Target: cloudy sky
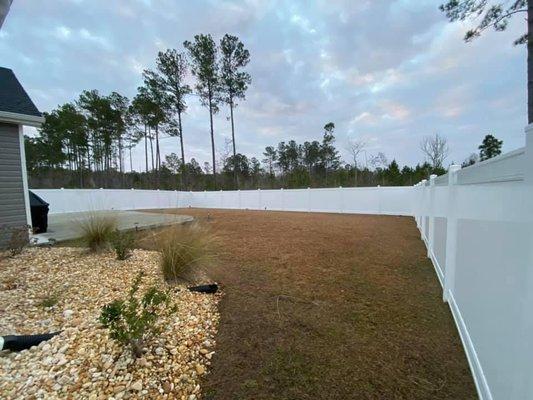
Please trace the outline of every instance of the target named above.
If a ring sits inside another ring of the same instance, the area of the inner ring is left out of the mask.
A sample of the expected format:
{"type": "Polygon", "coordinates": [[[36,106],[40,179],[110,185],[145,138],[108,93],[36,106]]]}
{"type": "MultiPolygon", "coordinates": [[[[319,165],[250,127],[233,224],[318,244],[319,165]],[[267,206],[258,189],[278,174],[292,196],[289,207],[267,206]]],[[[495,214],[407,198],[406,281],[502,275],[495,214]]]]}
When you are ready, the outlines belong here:
{"type": "MultiPolygon", "coordinates": [[[[237,150],[250,156],[260,156],[265,146],[293,139],[297,141],[320,139],[323,125],[332,120],[336,126],[337,145],[347,160],[346,145],[350,137],[366,141],[368,155],[383,151],[390,160],[395,158],[402,164],[412,164],[424,160],[418,145],[423,136],[438,133],[448,138],[451,151],[447,163],[461,161],[476,150],[484,135],[491,133],[504,140],[505,152],[523,146],[526,121],[526,46],[514,47],[511,42],[526,30],[523,18],[517,16],[505,33],[488,32],[474,43],[466,44],[461,40],[469,24],[449,24],[438,8],[439,0],[319,0],[315,1],[277,0],[201,0],[189,1],[167,0],[110,1],[90,0],[63,0],[45,1],[15,0],[0,33],[0,65],[13,69],[41,111],[48,111],[61,103],[74,100],[83,89],[97,89],[104,94],[117,91],[131,98],[141,82],[141,70],[154,67],[156,52],[170,47],[182,49],[182,43],[199,33],[211,33],[217,41],[226,33],[238,35],[252,54],[248,69],[253,79],[245,101],[236,110],[237,150]]],[[[209,123],[208,112],[191,96],[184,122],[185,154],[202,162],[210,159],[209,123]]],[[[217,147],[221,152],[230,133],[228,110],[222,109],[215,121],[217,147]]],[[[179,152],[176,137],[162,140],[164,153],[179,152]]],[[[134,167],[140,168],[142,151],[139,147],[134,167]]]]}

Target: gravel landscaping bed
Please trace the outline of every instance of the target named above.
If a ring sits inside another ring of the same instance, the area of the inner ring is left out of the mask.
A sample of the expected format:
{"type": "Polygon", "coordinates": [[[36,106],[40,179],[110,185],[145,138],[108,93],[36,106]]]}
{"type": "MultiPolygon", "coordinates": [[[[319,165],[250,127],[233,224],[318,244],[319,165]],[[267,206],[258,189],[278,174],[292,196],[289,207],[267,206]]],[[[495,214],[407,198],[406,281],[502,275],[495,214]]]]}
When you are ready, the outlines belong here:
{"type": "Polygon", "coordinates": [[[158,253],[136,249],[127,261],[116,261],[113,253],[89,254],[82,248],[31,248],[12,258],[0,258],[0,335],[46,333],[62,330],[59,335],[37,346],[19,353],[0,352],[0,397],[7,399],[83,398],[88,399],[165,398],[193,400],[200,397],[199,379],[207,372],[213,354],[219,317],[217,306],[220,296],[191,293],[182,286],[172,288],[172,300],[177,306],[177,312],[158,321],[163,331],[148,343],[143,357],[135,359],[128,348],[124,348],[109,337],[106,329],[102,328],[98,320],[102,306],[116,299],[125,297],[136,274],[142,269],[145,273],[140,289],[155,285],[164,288],[158,265],[158,253]]]}

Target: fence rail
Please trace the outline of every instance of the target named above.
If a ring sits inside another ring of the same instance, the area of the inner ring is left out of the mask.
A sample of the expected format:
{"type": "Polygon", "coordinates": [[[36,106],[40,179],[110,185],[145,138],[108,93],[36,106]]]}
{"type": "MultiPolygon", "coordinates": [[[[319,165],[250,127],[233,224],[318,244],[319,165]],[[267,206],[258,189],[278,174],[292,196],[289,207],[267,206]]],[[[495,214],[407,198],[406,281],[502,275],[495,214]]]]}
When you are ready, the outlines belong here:
{"type": "Polygon", "coordinates": [[[526,129],[526,147],[464,169],[453,165],[447,174],[421,182],[413,187],[393,187],[191,192],[135,190],[35,190],[37,194],[51,204],[51,213],[55,213],[109,209],[138,209],[190,207],[404,215],[413,215],[443,290],[443,299],[448,302],[460,334],[481,400],[533,399],[533,280],[533,124],[526,129]]]}

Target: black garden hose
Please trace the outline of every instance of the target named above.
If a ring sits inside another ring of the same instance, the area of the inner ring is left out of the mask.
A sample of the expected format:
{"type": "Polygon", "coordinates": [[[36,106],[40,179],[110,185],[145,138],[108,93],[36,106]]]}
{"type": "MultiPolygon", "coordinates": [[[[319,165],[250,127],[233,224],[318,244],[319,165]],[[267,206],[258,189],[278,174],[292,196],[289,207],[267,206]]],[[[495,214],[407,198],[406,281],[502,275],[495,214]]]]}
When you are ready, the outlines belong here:
{"type": "Polygon", "coordinates": [[[0,351],[3,350],[19,351],[30,348],[30,347],[39,345],[42,342],[50,339],[55,336],[61,332],[55,332],[53,333],[42,334],[32,335],[14,335],[0,336],[0,351]]]}
{"type": "Polygon", "coordinates": [[[213,284],[203,285],[191,287],[188,287],[188,290],[193,292],[206,293],[211,294],[216,293],[218,289],[218,285],[215,283],[213,284]]]}

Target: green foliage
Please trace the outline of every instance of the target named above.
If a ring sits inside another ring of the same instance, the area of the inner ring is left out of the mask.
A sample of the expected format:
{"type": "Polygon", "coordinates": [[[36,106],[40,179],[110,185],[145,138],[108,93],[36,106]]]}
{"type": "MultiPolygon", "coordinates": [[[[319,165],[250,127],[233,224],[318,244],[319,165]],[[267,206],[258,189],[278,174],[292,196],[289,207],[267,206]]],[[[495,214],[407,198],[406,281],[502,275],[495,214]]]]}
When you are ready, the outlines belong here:
{"type": "Polygon", "coordinates": [[[195,36],[193,42],[187,41],[183,43],[189,54],[191,61],[191,70],[193,74],[197,79],[195,87],[203,105],[209,107],[210,112],[214,113],[218,112],[219,95],[221,87],[220,76],[220,69],[218,57],[218,49],[211,35],[209,34],[200,34],[195,36]]]}
{"type": "Polygon", "coordinates": [[[42,301],[38,305],[44,308],[50,308],[59,303],[60,297],[58,293],[53,293],[42,299],[42,301]]]}
{"type": "Polygon", "coordinates": [[[212,260],[215,255],[216,245],[216,239],[207,229],[195,224],[193,225],[182,225],[170,228],[160,233],[157,239],[157,246],[161,254],[160,264],[163,276],[167,282],[173,282],[183,277],[192,268],[202,267],[212,260]]]}
{"type": "Polygon", "coordinates": [[[109,334],[111,338],[126,346],[130,346],[133,354],[137,357],[142,355],[142,348],[148,338],[153,335],[160,333],[160,328],[157,323],[158,319],[164,315],[172,313],[176,311],[176,307],[171,302],[170,296],[169,292],[163,292],[154,287],[149,287],[141,298],[138,293],[143,274],[141,271],[136,277],[128,294],[127,300],[116,300],[104,306],[99,317],[99,321],[103,326],[109,330],[109,334]]]}
{"type": "MultiPolygon", "coordinates": [[[[465,41],[470,41],[480,36],[482,32],[489,28],[492,28],[497,31],[502,31],[506,30],[510,19],[514,14],[527,13],[527,0],[515,0],[508,2],[496,2],[492,4],[484,0],[449,0],[445,3],[440,5],[439,9],[446,14],[447,18],[451,21],[462,21],[470,19],[479,21],[477,26],[473,29],[467,31],[464,38],[465,41]]],[[[527,33],[515,40],[515,45],[527,43],[527,33]]]]}
{"type": "Polygon", "coordinates": [[[251,78],[250,74],[241,70],[250,62],[250,54],[238,37],[227,34],[220,40],[221,64],[220,73],[221,87],[224,97],[224,101],[232,107],[235,105],[235,99],[244,99],[246,90],[251,82],[251,78]]]}
{"type": "Polygon", "coordinates": [[[480,161],[486,160],[501,154],[501,149],[503,142],[502,140],[499,140],[490,134],[485,136],[482,143],[478,148],[480,151],[479,158],[480,156],[480,161]]]}
{"type": "Polygon", "coordinates": [[[124,260],[128,258],[131,254],[131,250],[132,250],[135,242],[133,233],[129,231],[122,231],[116,230],[111,236],[111,243],[114,249],[116,254],[117,260],[124,260]]]}
{"type": "Polygon", "coordinates": [[[116,218],[113,216],[91,213],[87,215],[87,217],[79,222],[79,227],[81,231],[81,241],[92,251],[97,251],[103,249],[108,246],[112,238],[117,225],[116,218]]]}

